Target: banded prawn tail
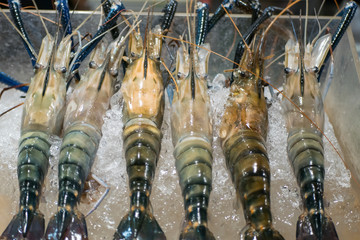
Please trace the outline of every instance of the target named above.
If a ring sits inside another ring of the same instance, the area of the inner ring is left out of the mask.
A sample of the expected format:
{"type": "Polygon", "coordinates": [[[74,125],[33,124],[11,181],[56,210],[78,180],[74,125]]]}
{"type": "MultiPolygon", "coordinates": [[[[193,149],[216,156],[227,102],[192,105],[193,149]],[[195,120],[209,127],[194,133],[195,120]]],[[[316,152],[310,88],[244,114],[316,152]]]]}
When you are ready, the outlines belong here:
{"type": "Polygon", "coordinates": [[[167,32],[176,10],[177,1],[171,0],[166,6],[163,21],[161,25],[157,25],[152,29],[145,33],[145,43],[142,39],[139,31],[133,31],[130,36],[129,47],[131,61],[126,71],[121,88],[123,95],[123,115],[124,129],[123,134],[124,150],[129,181],[130,197],[130,210],[122,219],[114,235],[114,239],[140,240],[151,239],[161,240],[166,238],[160,226],[151,212],[150,196],[158,158],[159,156],[162,135],[160,130],[162,123],[164,108],[164,93],[163,81],[160,69],[160,59],[162,47],[162,37],[158,36],[167,32]]]}
{"type": "Polygon", "coordinates": [[[288,140],[288,152],[289,158],[293,166],[295,174],[300,188],[300,192],[303,199],[304,209],[304,213],[300,215],[297,224],[296,239],[300,240],[304,239],[322,239],[337,240],[338,238],[334,224],[329,216],[325,213],[324,208],[323,196],[324,192],[324,179],[325,175],[324,162],[324,151],[321,133],[311,128],[304,128],[302,129],[295,129],[289,133],[288,140]]]}
{"type": "MultiPolygon", "coordinates": [[[[269,240],[271,239],[280,240],[284,239],[278,231],[273,228],[272,221],[272,215],[270,205],[270,170],[269,161],[265,145],[265,140],[263,134],[250,130],[243,129],[239,131],[226,140],[223,146],[224,153],[226,158],[226,163],[231,173],[232,179],[236,188],[237,196],[242,203],[245,217],[247,224],[242,230],[240,234],[240,239],[254,240],[259,239],[269,240]]],[[[259,118],[259,124],[266,126],[266,116],[261,121],[259,118]]],[[[225,114],[230,114],[230,111],[237,111],[228,107],[225,114]]],[[[224,125],[227,121],[228,116],[225,115],[224,125]]],[[[225,132],[221,132],[223,138],[225,132]]]]}
{"type": "Polygon", "coordinates": [[[330,53],[330,48],[334,49],[349,25],[357,7],[354,2],[350,2],[346,6],[338,28],[332,38],[330,34],[325,35],[320,38],[316,38],[310,43],[306,44],[306,37],[303,44],[299,41],[289,40],[285,47],[285,68],[286,80],[284,86],[284,93],[286,96],[282,103],[284,111],[288,133],[288,156],[298,182],[303,203],[304,212],[300,216],[297,222],[296,240],[300,240],[310,239],[319,240],[324,239],[337,240],[338,236],[336,232],[335,226],[330,217],[325,213],[325,209],[323,197],[324,193],[324,179],[325,175],[324,160],[324,151],[322,137],[323,133],[324,119],[323,98],[318,83],[318,79],[324,64],[330,53]]]}
{"type": "MultiPolygon", "coordinates": [[[[212,188],[212,122],[210,104],[210,99],[207,86],[208,64],[210,54],[207,50],[193,46],[182,44],[177,53],[177,57],[176,70],[173,74],[178,88],[171,100],[171,118],[172,140],[175,148],[174,152],[174,156],[176,160],[176,167],[184,201],[185,219],[179,238],[181,240],[215,240],[215,237],[208,227],[208,208],[210,195],[212,188]]],[[[198,3],[196,11],[197,15],[196,29],[192,31],[189,28],[189,35],[195,33],[194,45],[199,45],[209,49],[209,44],[204,44],[205,38],[207,33],[208,17],[208,5],[203,3],[198,3]]],[[[191,13],[188,21],[192,20],[191,13]]]]}
{"type": "Polygon", "coordinates": [[[166,239],[164,234],[152,213],[150,209],[150,195],[152,183],[155,173],[156,165],[160,149],[161,139],[161,133],[159,127],[150,120],[146,119],[135,119],[127,124],[126,124],[123,135],[124,143],[125,157],[127,165],[127,170],[129,177],[130,193],[131,191],[130,202],[130,211],[121,221],[115,234],[114,239],[137,239],[141,240],[150,239],[166,239]]]}
{"type": "Polygon", "coordinates": [[[45,225],[44,215],[38,210],[40,198],[40,194],[42,190],[42,185],[48,169],[48,161],[50,153],[50,138],[49,134],[41,131],[30,131],[23,134],[20,140],[20,150],[18,162],[18,171],[20,191],[20,210],[13,218],[10,223],[2,234],[0,239],[39,239],[43,236],[45,225]]]}

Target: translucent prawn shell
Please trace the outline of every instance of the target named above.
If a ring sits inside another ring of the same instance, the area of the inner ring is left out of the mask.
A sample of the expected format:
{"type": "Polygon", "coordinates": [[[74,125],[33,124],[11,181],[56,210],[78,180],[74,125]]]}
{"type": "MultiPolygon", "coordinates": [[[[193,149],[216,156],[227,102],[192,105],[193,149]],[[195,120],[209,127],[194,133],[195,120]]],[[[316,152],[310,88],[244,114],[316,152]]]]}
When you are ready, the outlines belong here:
{"type": "Polygon", "coordinates": [[[283,106],[286,117],[286,124],[288,129],[299,128],[316,128],[314,124],[305,117],[294,105],[295,103],[319,128],[323,129],[324,119],[323,104],[318,82],[317,77],[317,72],[321,67],[326,56],[330,46],[331,36],[328,34],[319,39],[313,48],[311,44],[308,44],[304,50],[303,64],[301,64],[299,43],[292,40],[288,41],[285,47],[285,67],[287,68],[286,79],[284,86],[284,94],[291,99],[292,103],[287,100],[283,100],[283,106]],[[303,73],[303,93],[301,92],[301,71],[303,73]]]}
{"type": "MultiPolygon", "coordinates": [[[[212,124],[210,100],[207,90],[207,71],[210,52],[201,48],[193,50],[194,63],[193,70],[191,66],[191,59],[188,53],[188,49],[184,45],[178,49],[177,56],[176,79],[178,86],[178,92],[174,94],[172,105],[171,117],[172,131],[172,138],[174,146],[184,138],[191,136],[204,138],[208,142],[212,143],[212,124]],[[194,71],[194,99],[192,95],[192,88],[191,83],[192,71],[194,71]]],[[[203,44],[205,48],[210,49],[209,44],[203,44]]]]}
{"type": "Polygon", "coordinates": [[[65,108],[66,86],[65,80],[67,67],[69,66],[70,58],[71,42],[70,37],[64,38],[55,50],[55,40],[49,35],[43,39],[37,63],[37,68],[35,71],[35,75],[32,79],[26,97],[22,119],[22,132],[30,130],[38,130],[47,132],[51,134],[58,134],[60,133],[64,117],[65,108]],[[56,51],[53,56],[53,51],[56,51]]]}
{"type": "Polygon", "coordinates": [[[234,72],[234,81],[230,89],[230,96],[229,96],[225,107],[225,111],[220,128],[220,136],[223,146],[228,139],[241,131],[248,130],[256,132],[266,139],[268,127],[268,118],[266,102],[261,84],[260,83],[261,79],[257,76],[260,76],[260,69],[262,69],[262,63],[256,63],[255,57],[249,56],[249,52],[245,52],[246,56],[241,61],[240,66],[247,66],[247,69],[242,70],[238,69],[234,72]]]}
{"type": "Polygon", "coordinates": [[[107,49],[107,44],[105,41],[101,41],[94,50],[90,58],[89,68],[85,75],[77,85],[68,102],[66,112],[64,124],[64,129],[67,129],[69,126],[80,122],[88,124],[95,128],[99,132],[101,132],[101,127],[103,123],[103,117],[106,111],[109,107],[110,98],[113,94],[115,81],[116,81],[117,71],[124,48],[120,46],[122,43],[114,41],[107,49]]]}
{"type": "Polygon", "coordinates": [[[163,116],[164,106],[163,81],[160,69],[160,63],[159,58],[161,50],[161,38],[156,36],[161,35],[161,30],[160,26],[155,26],[153,30],[149,31],[147,37],[147,51],[144,51],[141,38],[138,32],[134,32],[130,35],[129,48],[131,51],[132,61],[128,67],[125,74],[121,88],[124,101],[123,119],[125,123],[132,119],[141,118],[146,118],[152,120],[159,128],[161,125],[163,116]]]}

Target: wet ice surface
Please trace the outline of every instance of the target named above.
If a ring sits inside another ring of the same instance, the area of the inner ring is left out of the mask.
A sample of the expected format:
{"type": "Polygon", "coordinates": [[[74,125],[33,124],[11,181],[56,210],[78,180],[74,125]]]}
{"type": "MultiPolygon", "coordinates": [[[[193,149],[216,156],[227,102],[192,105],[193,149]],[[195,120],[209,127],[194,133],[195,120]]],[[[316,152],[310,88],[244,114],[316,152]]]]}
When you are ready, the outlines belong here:
{"type": "MultiPolygon", "coordinates": [[[[111,109],[107,111],[103,128],[103,136],[93,168],[93,173],[109,185],[111,191],[96,211],[87,218],[88,229],[90,239],[111,239],[121,219],[129,209],[129,197],[126,169],[122,143],[122,117],[121,94],[117,93],[113,97],[111,103],[111,109]]],[[[279,230],[286,239],[295,239],[296,220],[301,213],[301,203],[298,187],[286,154],[286,141],[287,135],[284,122],[281,114],[280,101],[276,100],[269,109],[269,130],[267,144],[271,166],[272,179],[271,192],[272,205],[275,228],[279,230]]],[[[221,87],[221,77],[210,91],[214,120],[214,137],[213,190],[210,198],[209,215],[210,221],[209,226],[211,230],[218,239],[227,240],[238,239],[240,229],[245,226],[241,205],[237,202],[234,188],[225,165],[225,161],[217,134],[229,89],[221,87]]],[[[168,239],[178,239],[183,217],[183,203],[172,153],[174,148],[171,141],[170,126],[170,109],[167,101],[162,129],[163,135],[161,151],[151,197],[154,215],[165,233],[168,239]]],[[[324,140],[326,159],[326,172],[325,197],[327,213],[332,217],[338,231],[340,239],[354,239],[352,234],[359,233],[360,214],[359,200],[353,189],[349,172],[328,142],[324,140]]],[[[19,138],[22,106],[4,116],[0,120],[0,160],[0,199],[2,203],[1,210],[3,221],[0,226],[1,233],[17,210],[19,196],[16,173],[17,142],[19,138]]],[[[59,138],[54,138],[51,153],[50,165],[40,209],[46,215],[46,223],[56,209],[58,183],[57,178],[57,166],[59,149],[61,142],[59,138]]],[[[0,113],[22,101],[22,93],[13,90],[4,94],[0,102],[0,113]]],[[[326,118],[325,133],[338,150],[339,148],[331,126],[326,118]]],[[[80,210],[85,214],[91,209],[95,202],[80,204],[80,210]]],[[[92,198],[97,199],[104,188],[92,189],[92,198]]]]}

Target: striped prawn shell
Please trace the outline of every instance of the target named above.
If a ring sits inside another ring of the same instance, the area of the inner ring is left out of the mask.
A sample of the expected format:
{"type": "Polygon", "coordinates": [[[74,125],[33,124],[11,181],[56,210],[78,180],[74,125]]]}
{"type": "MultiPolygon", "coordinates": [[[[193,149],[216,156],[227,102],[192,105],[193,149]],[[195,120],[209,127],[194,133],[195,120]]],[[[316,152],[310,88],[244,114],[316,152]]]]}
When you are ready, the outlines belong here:
{"type": "Polygon", "coordinates": [[[342,17],[333,37],[329,33],[321,37],[318,36],[307,44],[306,36],[303,43],[289,39],[285,46],[285,56],[284,67],[286,80],[284,84],[284,93],[287,97],[283,102],[283,107],[286,118],[287,128],[289,133],[288,138],[288,155],[293,167],[300,188],[304,206],[304,213],[298,218],[296,237],[298,240],[307,239],[331,239],[338,240],[335,226],[330,217],[324,213],[323,195],[324,193],[324,153],[322,140],[324,121],[324,113],[323,104],[328,88],[324,87],[321,91],[319,84],[323,68],[332,52],[336,47],[350,23],[357,8],[356,2],[349,1],[342,11],[342,17]]]}
{"type": "MultiPolygon", "coordinates": [[[[138,192],[142,196],[141,198],[140,205],[146,209],[149,205],[149,197],[151,192],[152,184],[154,177],[161,144],[161,139],[162,135],[159,128],[151,121],[143,118],[141,122],[133,121],[126,125],[123,132],[124,150],[127,167],[127,171],[129,178],[130,192],[138,192]]],[[[131,202],[131,206],[135,204],[135,202],[131,202]]],[[[131,199],[131,201],[135,201],[135,199],[131,199]]]]}
{"type": "Polygon", "coordinates": [[[317,69],[321,68],[324,59],[330,46],[331,36],[328,34],[318,39],[316,44],[313,46],[309,44],[302,50],[299,43],[289,40],[285,47],[285,54],[286,80],[284,86],[284,94],[292,101],[283,100],[283,107],[286,119],[286,123],[288,131],[288,156],[296,176],[304,206],[304,212],[299,217],[297,224],[296,238],[299,240],[306,239],[338,239],[335,226],[331,219],[324,211],[323,194],[324,196],[324,178],[325,174],[324,163],[324,153],[321,129],[323,129],[324,123],[324,113],[322,97],[318,82],[317,69]]]}
{"type": "MultiPolygon", "coordinates": [[[[323,211],[323,203],[324,181],[325,172],[324,167],[324,153],[322,137],[321,133],[314,125],[322,129],[324,125],[324,114],[322,98],[315,71],[305,70],[313,66],[305,60],[310,59],[312,64],[316,66],[315,62],[318,56],[313,56],[309,45],[307,49],[306,47],[304,61],[305,67],[301,66],[299,55],[300,50],[299,43],[295,42],[289,40],[286,46],[286,58],[285,65],[291,70],[286,76],[286,81],[284,85],[284,93],[301,109],[302,113],[290,102],[284,100],[282,104],[285,112],[288,133],[288,147],[287,145],[288,156],[291,163],[300,188],[301,193],[304,203],[305,210],[319,208],[323,211]],[[310,122],[307,118],[312,119],[310,122]],[[307,115],[306,119],[303,115],[307,115]]],[[[330,41],[330,36],[326,35],[318,41],[330,41]]]]}
{"type": "Polygon", "coordinates": [[[77,122],[66,129],[61,147],[59,161],[59,206],[63,206],[66,204],[70,204],[73,208],[78,201],[83,190],[85,181],[90,172],[91,167],[95,158],[101,137],[101,132],[88,123],[77,122]]]}
{"type": "Polygon", "coordinates": [[[157,33],[161,32],[158,25],[148,34],[147,44],[153,46],[145,51],[139,50],[142,45],[142,40],[136,31],[130,35],[129,49],[139,54],[127,68],[121,88],[124,98],[123,116],[124,128],[123,136],[125,156],[127,164],[127,168],[129,179],[130,191],[143,191],[146,197],[150,196],[152,181],[155,174],[156,165],[159,155],[162,135],[160,129],[162,123],[164,108],[163,82],[161,74],[159,63],[154,56],[160,53],[161,45],[158,38],[154,36],[153,32],[157,33]],[[136,46],[136,51],[132,48],[136,46]]]}
{"type": "Polygon", "coordinates": [[[179,180],[184,200],[184,206],[186,213],[185,219],[191,222],[198,222],[202,225],[207,225],[207,212],[210,194],[212,189],[212,150],[211,143],[204,138],[196,137],[188,137],[177,144],[174,152],[174,156],[176,160],[176,168],[179,175],[179,180]],[[197,219],[199,215],[201,219],[197,219]]]}
{"type": "Polygon", "coordinates": [[[110,104],[110,99],[113,93],[118,70],[124,50],[123,38],[120,36],[109,45],[103,40],[96,46],[90,58],[89,67],[79,83],[76,86],[67,104],[64,125],[65,132],[60,151],[59,164],[59,186],[58,207],[57,211],[50,220],[45,235],[46,239],[76,239],[74,238],[88,239],[85,217],[77,208],[79,201],[84,189],[84,184],[91,170],[99,145],[102,136],[101,129],[104,121],[103,117],[110,104]]]}
{"type": "Polygon", "coordinates": [[[143,53],[141,57],[135,60],[128,68],[125,75],[121,89],[124,97],[123,117],[124,127],[123,137],[125,156],[127,164],[130,188],[131,192],[139,190],[137,185],[150,195],[152,181],[155,174],[156,165],[159,155],[162,135],[160,129],[162,123],[164,107],[163,84],[159,68],[159,63],[143,53]]]}
{"type": "Polygon", "coordinates": [[[231,176],[244,210],[244,214],[247,221],[255,225],[255,228],[259,229],[263,227],[271,226],[271,221],[272,217],[270,209],[270,167],[264,139],[259,133],[249,130],[242,130],[228,139],[223,146],[227,166],[231,174],[231,176]]]}
{"type": "Polygon", "coordinates": [[[241,231],[241,239],[263,239],[282,240],[284,239],[278,231],[273,226],[270,202],[270,166],[265,141],[267,135],[268,117],[266,103],[263,92],[253,77],[249,77],[245,76],[236,76],[235,80],[231,87],[231,91],[225,111],[220,129],[220,137],[222,141],[222,146],[226,161],[226,164],[230,172],[232,180],[235,186],[237,197],[242,203],[244,214],[247,224],[241,231]]]}
{"type": "Polygon", "coordinates": [[[42,131],[28,131],[22,133],[19,143],[18,168],[18,177],[20,189],[20,207],[26,206],[30,208],[37,208],[39,203],[39,197],[41,193],[41,188],[48,170],[51,144],[50,141],[50,134],[42,131]],[[32,202],[25,202],[29,200],[32,202]]]}
{"type": "Polygon", "coordinates": [[[315,210],[315,206],[319,205],[323,207],[324,179],[325,174],[324,163],[324,154],[322,137],[320,133],[313,129],[309,128],[305,128],[301,129],[295,129],[290,132],[288,138],[288,155],[294,170],[295,175],[299,184],[305,207],[308,211],[315,210]],[[320,201],[317,203],[314,201],[320,201]]]}

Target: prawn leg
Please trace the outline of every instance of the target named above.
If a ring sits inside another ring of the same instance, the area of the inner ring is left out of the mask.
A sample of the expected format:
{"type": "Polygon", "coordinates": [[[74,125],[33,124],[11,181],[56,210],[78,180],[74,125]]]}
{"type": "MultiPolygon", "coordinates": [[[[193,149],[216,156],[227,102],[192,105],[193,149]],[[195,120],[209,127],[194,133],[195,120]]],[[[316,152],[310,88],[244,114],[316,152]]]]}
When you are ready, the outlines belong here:
{"type": "MultiPolygon", "coordinates": [[[[16,28],[21,34],[21,39],[24,45],[26,50],[28,53],[33,67],[35,67],[35,65],[37,61],[37,55],[30,40],[23,24],[23,22],[21,16],[21,6],[19,0],[8,0],[9,10],[13,20],[16,28]]],[[[0,82],[8,86],[12,87],[17,86],[23,84],[18,81],[12,78],[4,73],[0,72],[0,82]]],[[[22,87],[18,89],[26,93],[28,89],[27,85],[26,87],[22,87]]]]}
{"type": "MultiPolygon", "coordinates": [[[[234,60],[233,68],[235,69],[240,63],[242,56],[244,53],[246,45],[249,45],[253,38],[256,32],[259,28],[261,24],[271,17],[274,11],[274,7],[267,7],[263,12],[259,18],[257,18],[244,35],[244,40],[241,39],[238,44],[236,50],[234,60]]],[[[230,82],[231,85],[233,81],[233,75],[230,82]]]]}
{"type": "Polygon", "coordinates": [[[260,4],[258,0],[245,2],[241,0],[224,0],[220,5],[215,11],[213,16],[209,19],[208,26],[208,30],[209,32],[226,13],[227,10],[229,13],[234,7],[234,6],[242,10],[243,12],[252,14],[252,22],[254,22],[258,17],[261,12],[261,8],[260,4]],[[226,10],[225,12],[224,7],[226,10]]]}
{"type": "Polygon", "coordinates": [[[30,40],[23,24],[23,22],[21,16],[21,8],[20,1],[18,0],[8,0],[9,9],[15,25],[21,34],[21,38],[26,49],[30,57],[32,65],[34,68],[37,61],[37,55],[30,40]]]}
{"type": "MultiPolygon", "coordinates": [[[[69,9],[68,0],[56,0],[55,2],[56,8],[58,12],[61,16],[61,22],[63,29],[65,33],[65,36],[73,34],[72,33],[72,26],[70,20],[70,16],[69,9]]],[[[73,42],[72,43],[73,45],[73,42]]]]}
{"type": "MultiPolygon", "coordinates": [[[[101,0],[102,7],[104,12],[106,16],[108,16],[111,10],[111,8],[112,4],[110,0],[101,0]]],[[[117,27],[111,30],[111,32],[112,38],[115,39],[118,37],[120,33],[118,28],[117,27]]]]}
{"type": "MultiPolygon", "coordinates": [[[[358,7],[356,3],[352,1],[348,2],[350,3],[347,3],[343,10],[340,14],[342,14],[342,18],[336,31],[332,37],[331,43],[331,47],[333,51],[337,46],[342,37],[346,31],[352,20],[358,7]]],[[[331,53],[328,53],[324,62],[318,74],[318,80],[320,80],[321,75],[328,58],[330,57],[331,53]]]]}
{"type": "MultiPolygon", "coordinates": [[[[11,87],[15,87],[24,84],[14,79],[8,75],[2,72],[0,72],[0,82],[5,84],[11,87]]],[[[17,88],[21,91],[25,93],[28,91],[28,86],[24,86],[19,88],[17,88]]]]}

